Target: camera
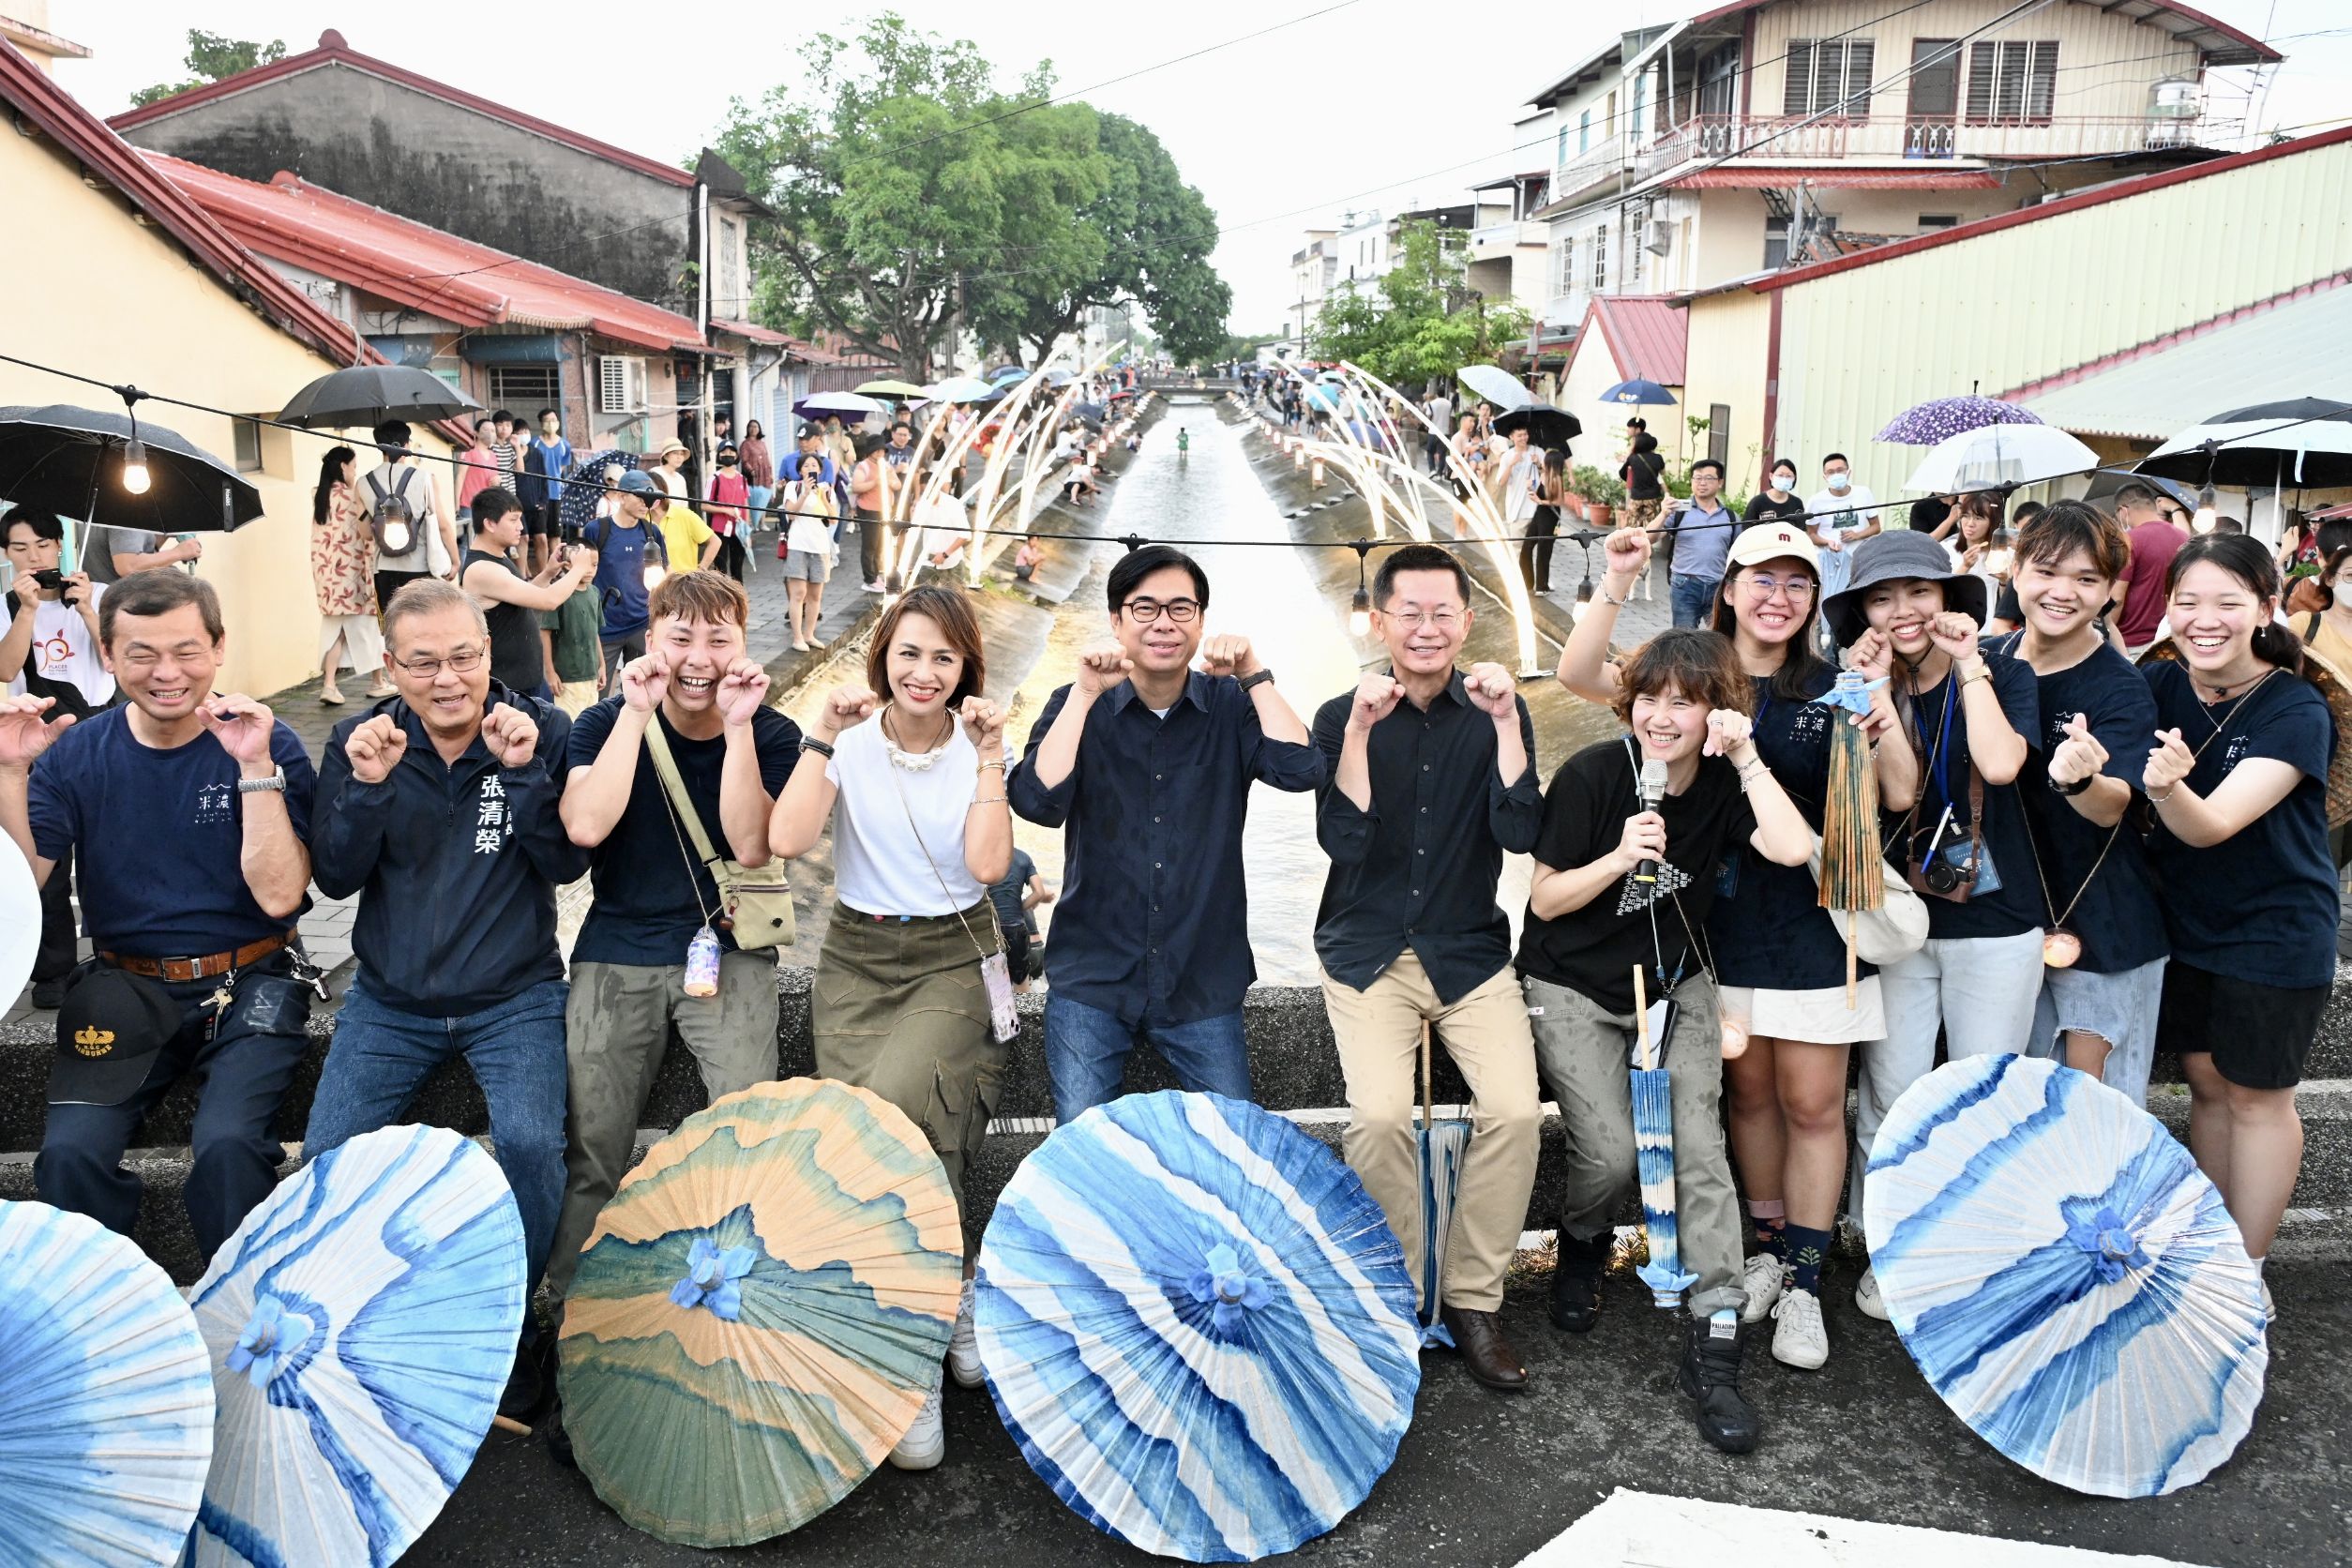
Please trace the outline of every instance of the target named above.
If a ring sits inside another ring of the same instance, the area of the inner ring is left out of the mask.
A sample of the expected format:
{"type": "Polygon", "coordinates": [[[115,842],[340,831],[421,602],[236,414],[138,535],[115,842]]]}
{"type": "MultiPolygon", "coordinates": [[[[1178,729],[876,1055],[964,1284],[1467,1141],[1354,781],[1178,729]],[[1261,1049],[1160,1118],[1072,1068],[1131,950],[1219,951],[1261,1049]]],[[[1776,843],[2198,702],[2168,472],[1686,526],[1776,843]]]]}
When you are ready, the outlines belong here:
{"type": "Polygon", "coordinates": [[[1965,880],[1963,872],[1941,854],[1929,859],[1923,867],[1922,878],[1930,891],[1939,895],[1948,896],[1959,890],[1965,880]]]}
{"type": "Polygon", "coordinates": [[[38,571],[32,574],[36,582],[40,589],[47,592],[55,592],[64,590],[66,580],[65,574],[57,567],[38,571]]]}

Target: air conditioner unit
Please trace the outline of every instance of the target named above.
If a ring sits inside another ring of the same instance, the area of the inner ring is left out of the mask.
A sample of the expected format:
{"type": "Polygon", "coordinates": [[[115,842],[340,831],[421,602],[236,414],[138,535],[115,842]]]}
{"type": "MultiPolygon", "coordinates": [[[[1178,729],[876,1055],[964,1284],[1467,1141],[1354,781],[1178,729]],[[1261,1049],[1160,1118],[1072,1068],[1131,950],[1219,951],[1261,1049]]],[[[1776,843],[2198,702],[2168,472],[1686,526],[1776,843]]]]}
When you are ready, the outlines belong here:
{"type": "Polygon", "coordinates": [[[1674,237],[1673,225],[1666,220],[1655,220],[1648,224],[1642,249],[1652,254],[1663,257],[1671,251],[1674,237]]]}
{"type": "Polygon", "coordinates": [[[642,357],[601,354],[598,358],[598,408],[604,414],[628,415],[647,413],[649,406],[646,362],[642,357]]]}

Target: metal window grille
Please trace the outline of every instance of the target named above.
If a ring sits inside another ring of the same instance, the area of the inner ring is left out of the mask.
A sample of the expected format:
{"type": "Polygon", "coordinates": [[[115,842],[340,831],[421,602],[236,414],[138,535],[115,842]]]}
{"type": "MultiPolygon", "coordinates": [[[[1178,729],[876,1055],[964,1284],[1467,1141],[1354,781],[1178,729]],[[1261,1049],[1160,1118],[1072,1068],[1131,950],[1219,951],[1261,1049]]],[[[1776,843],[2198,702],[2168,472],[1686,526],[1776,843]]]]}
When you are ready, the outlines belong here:
{"type": "Polygon", "coordinates": [[[2048,124],[2052,116],[2059,46],[2057,40],[2027,41],[1982,41],[1971,46],[1967,98],[1967,120],[1971,125],[2048,124]]]}

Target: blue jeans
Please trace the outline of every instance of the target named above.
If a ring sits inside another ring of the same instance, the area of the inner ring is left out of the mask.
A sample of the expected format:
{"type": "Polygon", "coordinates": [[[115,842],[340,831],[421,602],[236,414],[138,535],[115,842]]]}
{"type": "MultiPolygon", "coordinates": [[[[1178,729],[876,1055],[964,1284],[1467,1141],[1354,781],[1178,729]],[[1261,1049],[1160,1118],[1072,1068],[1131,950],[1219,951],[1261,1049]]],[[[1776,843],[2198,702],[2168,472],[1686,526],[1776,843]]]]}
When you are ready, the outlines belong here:
{"type": "Polygon", "coordinates": [[[1116,1098],[1121,1093],[1125,1060],[1139,1039],[1147,1039],[1171,1068],[1183,1089],[1249,1100],[1250,1085],[1241,1011],[1180,1024],[1159,1023],[1148,1017],[1132,1029],[1109,1012],[1071,1000],[1057,990],[1048,993],[1045,1019],[1047,1059],[1058,1121],[1066,1124],[1085,1110],[1116,1098]]]}
{"type": "Polygon", "coordinates": [[[524,1231],[528,1285],[535,1289],[546,1263],[565,1186],[566,982],[550,980],[531,986],[510,1000],[471,1014],[436,1018],[393,1008],[369,993],[364,969],[349,987],[313,1101],[305,1138],[305,1160],[322,1155],[354,1138],[397,1122],[428,1075],[450,1057],[463,1055],[488,1103],[495,1156],[514,1194],[524,1231]]]}
{"type": "Polygon", "coordinates": [[[1670,577],[1672,625],[1676,627],[1704,627],[1711,624],[1712,611],[1720,580],[1672,573],[1670,577]]]}

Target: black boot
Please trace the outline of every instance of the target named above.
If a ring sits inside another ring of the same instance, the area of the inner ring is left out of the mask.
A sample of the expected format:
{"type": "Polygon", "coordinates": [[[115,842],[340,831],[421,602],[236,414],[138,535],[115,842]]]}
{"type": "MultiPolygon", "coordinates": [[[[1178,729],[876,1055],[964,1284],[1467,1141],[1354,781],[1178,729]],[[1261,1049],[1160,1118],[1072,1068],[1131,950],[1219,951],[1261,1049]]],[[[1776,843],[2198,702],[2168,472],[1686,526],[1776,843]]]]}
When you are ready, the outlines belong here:
{"type": "Polygon", "coordinates": [[[1606,1237],[1580,1241],[1563,1229],[1559,1233],[1557,1259],[1549,1292],[1548,1312],[1554,1326],[1565,1332],[1583,1334],[1591,1328],[1600,1309],[1598,1287],[1610,1250],[1606,1237]]]}
{"type": "Polygon", "coordinates": [[[1708,1319],[1693,1319],[1688,1324],[1688,1338],[1678,1379],[1682,1392],[1697,1400],[1696,1418],[1700,1434],[1710,1444],[1726,1453],[1741,1454],[1754,1450],[1760,1437],[1760,1420],[1738,1388],[1740,1363],[1749,1329],[1734,1317],[1728,1324],[1719,1324],[1708,1319]]]}

